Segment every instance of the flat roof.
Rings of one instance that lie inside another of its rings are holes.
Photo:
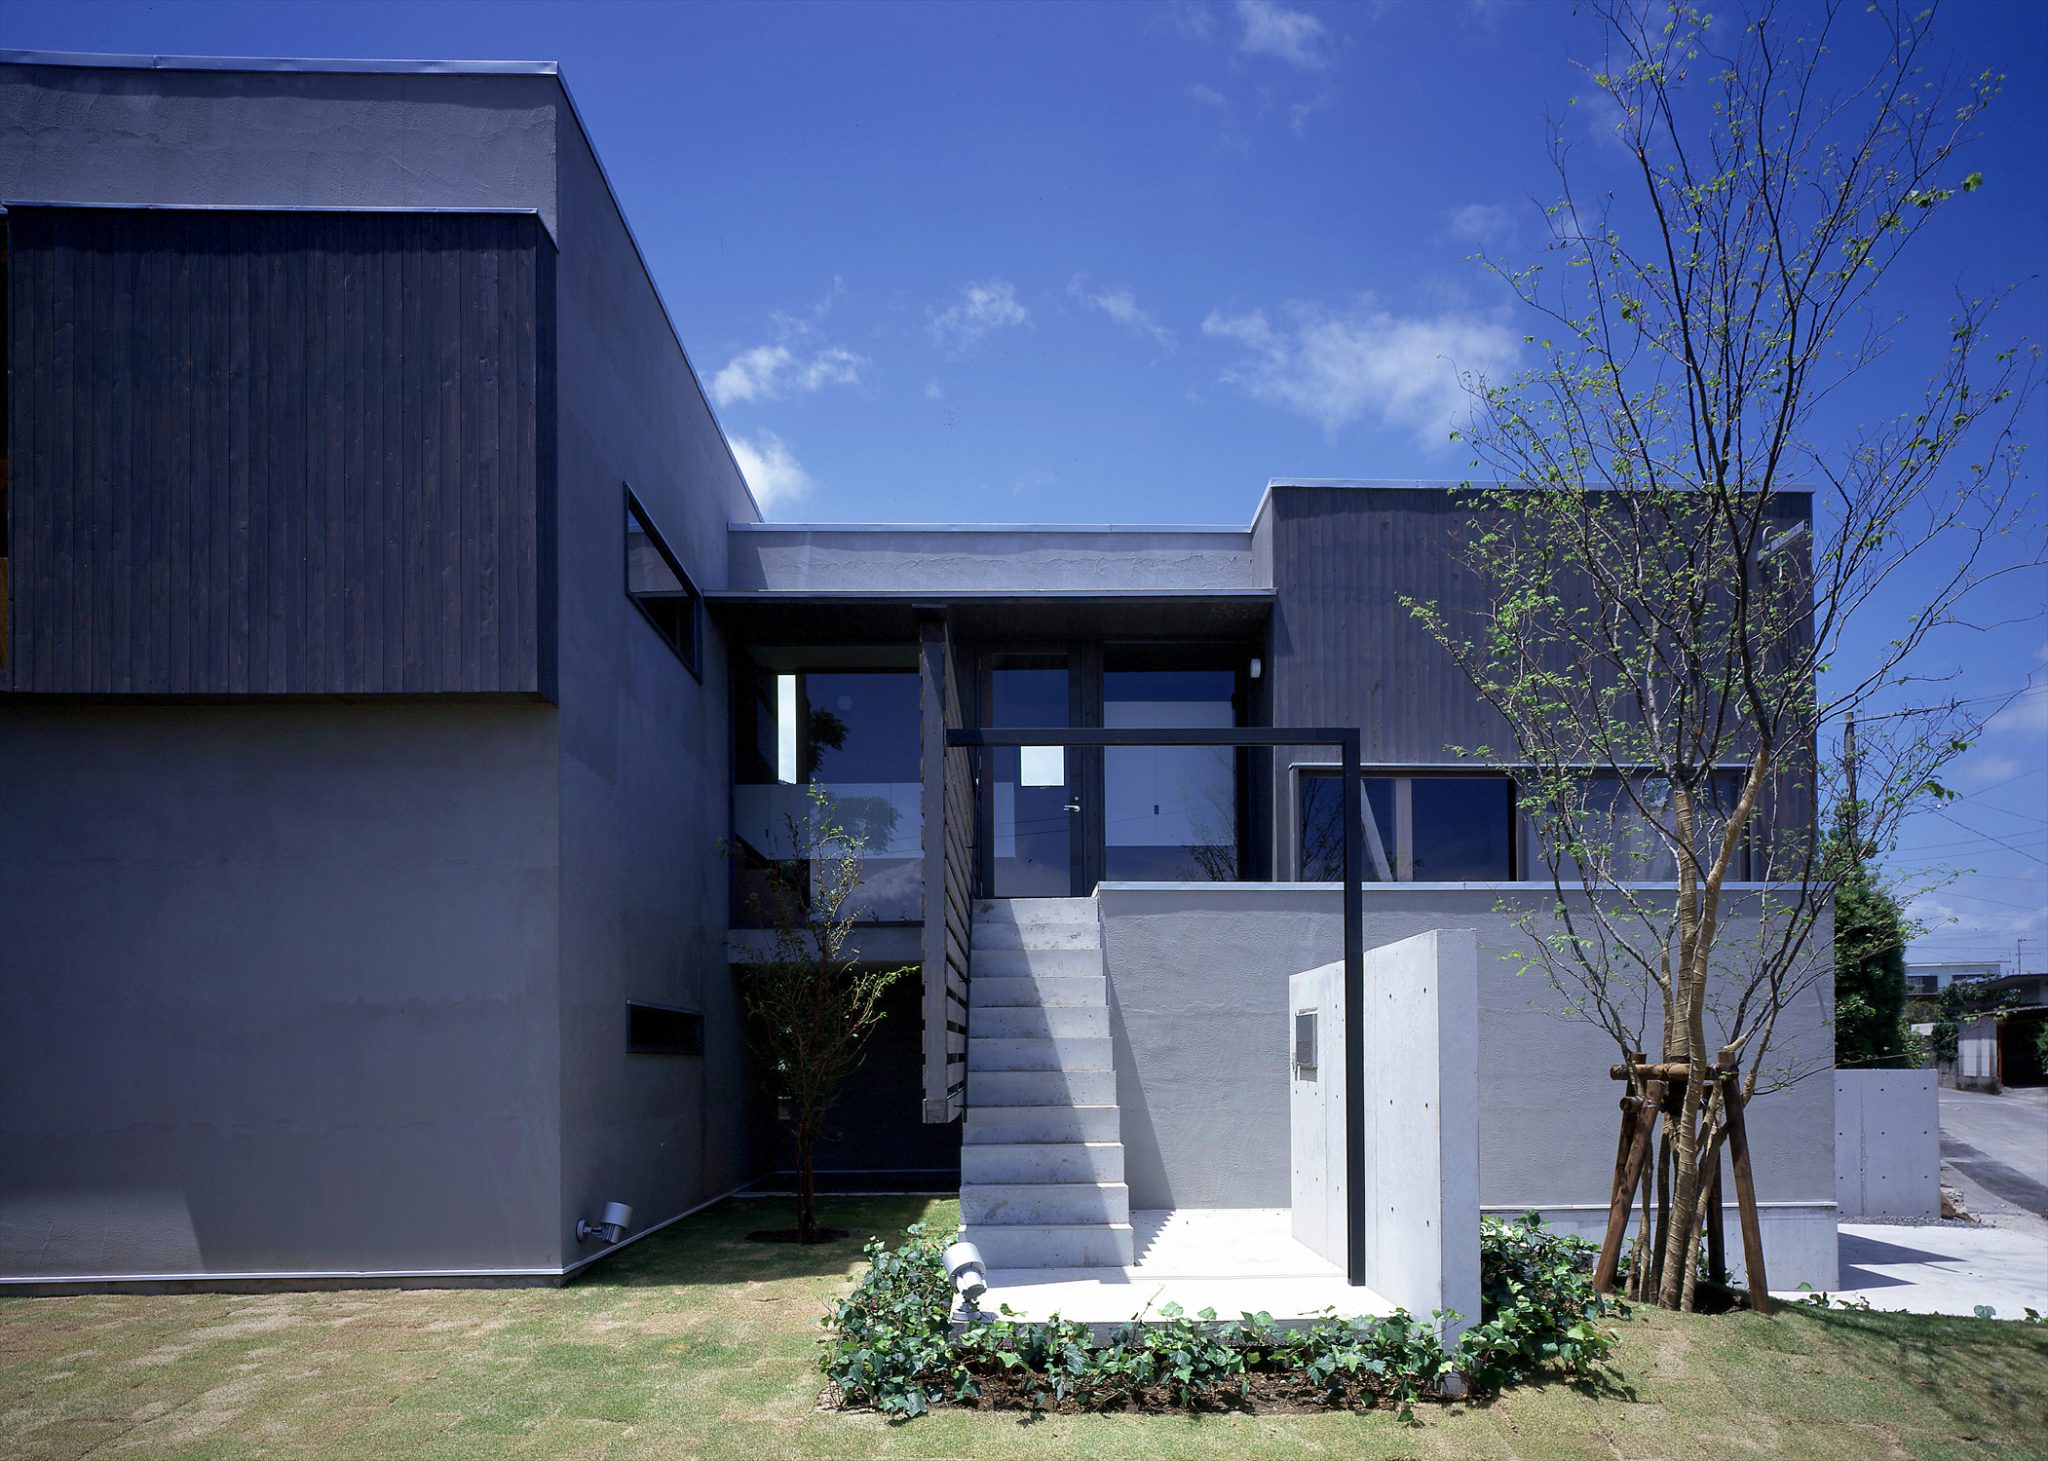
[[[395,60],[305,57],[301,58],[173,56],[124,53],[54,52],[0,48],[0,63],[100,69],[237,72],[316,72],[350,74],[477,74],[560,75],[559,63],[551,61],[489,60]]]

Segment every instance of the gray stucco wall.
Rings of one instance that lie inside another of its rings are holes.
[[[1249,531],[1160,528],[1118,530],[1038,527],[896,526],[882,529],[806,524],[738,528],[729,536],[730,589],[820,593],[853,592],[923,593],[1064,592],[1189,592],[1256,589],[1269,585],[1254,574]]]
[[[727,871],[717,844],[727,832],[731,759],[728,658],[708,620],[700,683],[624,596],[623,493],[628,483],[700,589],[723,583],[725,524],[755,516],[749,497],[573,117],[561,115],[558,404],[559,700],[561,719],[561,1186],[557,1215],[565,1251],[577,1257],[574,1224],[611,1199],[634,1204],[637,1228],[666,1219],[753,1176],[765,1163],[747,1117],[752,1096],[724,940],[728,920]],[[700,1058],[625,1053],[625,1004],[629,997],[703,1011],[705,1054]]]
[[[552,1269],[562,1260],[551,1208],[557,1187],[554,886],[557,846],[555,713],[541,705],[266,703],[117,707],[0,702],[0,1277]]]
[[[1341,905],[1335,887],[1106,885],[1099,890],[1127,1174],[1133,1207],[1279,1207],[1289,1205],[1287,980],[1341,956]],[[1617,1053],[1603,1032],[1559,1015],[1560,1000],[1539,975],[1518,975],[1506,956],[1521,938],[1498,904],[1505,898],[1548,902],[1546,891],[1392,885],[1366,888],[1365,941],[1372,948],[1440,928],[1471,928],[1477,933],[1479,969],[1480,1195],[1484,1206],[1557,1208],[1606,1202],[1617,1129],[1617,1088],[1606,1074]],[[1761,1098],[1750,1123],[1760,1200],[1833,1202],[1834,1134],[1831,1084],[1824,1075]],[[1829,1010],[1819,991],[1779,1032],[1786,1059],[1821,1066],[1831,1063]],[[1739,931],[1744,897],[1735,895],[1729,923]]]
[[[563,92],[555,75],[342,74],[0,64],[0,201],[268,207],[533,209],[554,230],[556,114]]]

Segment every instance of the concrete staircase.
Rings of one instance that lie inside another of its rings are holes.
[[[978,1246],[989,1269],[1129,1266],[1134,1252],[1097,911],[1093,898],[983,900],[976,903],[971,931],[967,1084],[962,1155],[961,1209],[965,1237]]]

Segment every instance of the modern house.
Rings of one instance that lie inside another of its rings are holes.
[[[960,1186],[970,1227],[1016,1262],[1126,1263],[1143,1213],[1290,1207],[1290,1084],[1304,1073],[1290,979],[1437,930],[1471,930],[1477,997],[1446,1049],[1487,1079],[1475,1119],[1478,1202],[1598,1232],[1614,1162],[1613,1046],[1512,963],[1517,907],[1545,907],[1511,784],[1452,751],[1500,738],[1488,711],[1399,601],[1472,594],[1448,552],[1470,514],[1442,484],[1272,480],[1233,526],[905,526],[763,523],[563,82],[552,66],[129,59],[0,55],[6,383],[0,562],[0,1283],[560,1280],[609,1248],[578,1233],[610,1201],[634,1208],[628,1241],[787,1163],[742,1037],[736,970],[760,947],[749,894],[790,854],[784,817],[822,784],[868,832],[863,959],[914,965],[820,1162],[862,1185]],[[1769,1097],[1753,1129],[1773,1285],[1836,1283],[1833,1091],[1820,1079]],[[1786,1057],[1829,1063],[1824,989]],[[1347,942],[1346,858],[1361,924]]]
[[[1982,981],[2000,977],[2004,966],[1997,960],[1987,961],[1938,962],[1910,962],[1905,965],[1904,973],[1908,994],[1915,996],[1933,996],[1954,983]]]

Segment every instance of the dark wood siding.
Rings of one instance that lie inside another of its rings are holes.
[[[1362,756],[1366,765],[1433,763],[1454,759],[1450,746],[1501,745],[1505,727],[1450,658],[1400,601],[1404,594],[1452,609],[1471,603],[1481,586],[1451,557],[1473,509],[1444,489],[1275,488],[1272,504],[1275,602],[1272,632],[1272,724],[1359,726]],[[1327,761],[1328,748],[1311,756]]]
[[[1456,551],[1475,514],[1474,502],[1445,489],[1275,487],[1271,508],[1275,604],[1271,631],[1270,724],[1359,726],[1365,766],[1422,766],[1459,762],[1458,748],[1488,747],[1501,754],[1513,745],[1505,723],[1479,696],[1462,670],[1401,601],[1403,596],[1436,603],[1455,619],[1467,615],[1475,626],[1487,606],[1488,587],[1457,561]],[[1281,871],[1294,867],[1292,761],[1330,762],[1329,748],[1305,747],[1278,755],[1269,786],[1274,802],[1274,866]],[[1793,785],[1781,789],[1778,807],[1766,813],[1781,826],[1797,826],[1811,812],[1805,792]],[[1810,504],[1802,494],[1786,493],[1773,504],[1785,529],[1807,520]]]
[[[549,694],[552,688],[553,246],[530,215],[21,209],[12,212],[12,690],[101,694]]]

